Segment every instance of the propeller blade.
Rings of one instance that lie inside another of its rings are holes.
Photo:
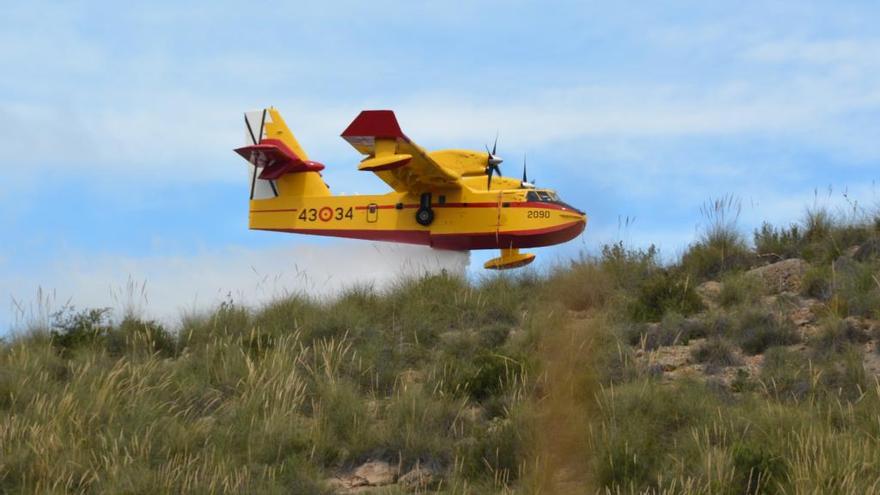
[[[260,142],[262,142],[267,112],[267,111],[264,107],[262,114],[261,122],[260,126],[259,135]]]
[[[491,188],[491,184],[493,172],[494,170],[491,164],[488,168],[487,177],[487,191],[492,189]]]
[[[498,137],[498,132],[496,132],[496,137],[494,141],[492,150],[491,154],[494,156],[496,153]]]
[[[528,182],[527,178],[526,159],[526,155],[524,152],[523,167],[523,176],[522,180],[525,184],[526,183]]]

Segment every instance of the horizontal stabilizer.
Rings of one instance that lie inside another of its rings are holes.
[[[258,178],[266,180],[275,180],[287,173],[306,172],[317,172],[324,169],[324,165],[316,162],[301,159],[282,141],[275,139],[264,139],[259,143],[235,149],[236,152],[256,167],[263,169]]]

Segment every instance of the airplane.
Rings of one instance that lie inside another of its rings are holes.
[[[586,228],[587,217],[584,212],[561,201],[554,190],[539,188],[528,182],[524,159],[522,179],[501,176],[499,166],[503,161],[496,153],[497,139],[491,151],[486,145],[486,152],[457,149],[426,151],[403,133],[392,110],[363,110],[340,135],[364,157],[357,170],[373,172],[394,190],[382,195],[332,195],[322,176],[323,164],[311,160],[275,108],[271,108],[245,113],[246,146],[233,150],[250,163],[249,229],[417,244],[448,250],[500,249],[500,255],[483,264],[485,269],[509,269],[529,265],[536,256],[531,253],[520,253],[520,249],[560,244],[576,237]]]

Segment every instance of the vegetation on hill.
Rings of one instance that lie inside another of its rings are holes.
[[[255,309],[227,301],[206,315],[188,317],[174,330],[131,314],[112,322],[108,310],[66,308],[45,327],[36,327],[0,343],[0,491],[33,493],[657,493],[869,493],[880,488],[880,354],[876,353],[880,304],[880,225],[870,216],[844,220],[813,208],[802,223],[782,228],[765,225],[755,233],[753,247],[736,228],[737,202],[728,198],[706,205],[707,231],[675,263],[661,263],[655,248],[633,249],[619,243],[546,273],[518,272],[469,281],[445,273],[400,281],[387,290],[353,286],[331,301],[295,295]]]

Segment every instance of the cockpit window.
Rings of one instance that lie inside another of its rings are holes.
[[[559,202],[558,196],[554,193],[550,191],[529,191],[527,194],[527,201],[540,202],[548,202],[552,203]]]
[[[572,210],[580,212],[581,211],[559,199],[559,198],[554,191],[529,191],[526,196],[526,201],[531,202],[538,202],[551,203],[559,205]]]

